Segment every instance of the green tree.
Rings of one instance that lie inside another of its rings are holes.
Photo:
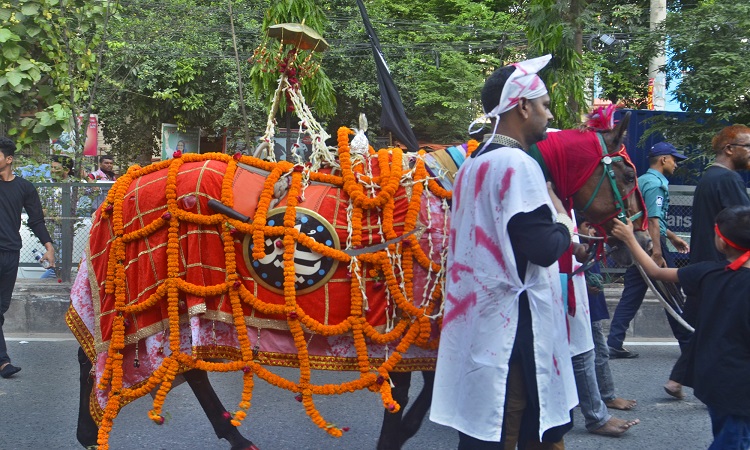
[[[72,130],[78,144],[78,165],[84,140],[77,138],[81,128],[85,127],[97,89],[101,58],[106,30],[117,8],[107,0],[86,1],[82,0],[19,0],[3,4],[0,10],[0,43],[2,47],[0,58],[0,121],[8,126],[8,133],[22,146],[56,137],[64,130]],[[76,127],[74,119],[79,115],[86,115],[81,127]]]
[[[616,104],[620,104],[630,108],[645,108],[647,100],[648,87],[649,41],[649,2],[645,0],[626,1],[596,0],[587,7],[583,15],[588,38],[584,45],[584,59],[596,77],[603,97]],[[605,35],[618,39],[613,45],[608,46],[599,39]]]
[[[231,133],[243,124],[238,90],[239,84],[230,27],[229,4],[225,1],[171,0],[160,2],[137,0],[122,6],[122,20],[117,29],[112,30],[105,70],[105,88],[97,107],[103,122],[105,139],[110,143],[120,165],[136,162],[149,164],[152,156],[159,153],[158,137],[162,123],[176,123],[180,128],[201,127],[205,135],[220,135],[225,127]],[[248,56],[259,42],[258,31],[263,11],[252,1],[233,8],[239,54]],[[258,132],[265,120],[262,104],[251,96],[245,99],[250,128]],[[247,72],[250,68],[245,56],[240,59],[240,70]]]
[[[677,146],[692,146],[699,151],[710,152],[711,137],[724,126],[734,123],[750,124],[750,30],[750,3],[724,0],[699,1],[694,7],[684,8],[668,13],[667,19],[656,38],[667,41],[672,50],[671,58],[667,66],[668,81],[677,85],[676,98],[684,109],[691,113],[687,120],[679,121],[672,117],[655,121],[651,129],[659,132]]]
[[[570,128],[580,123],[581,114],[587,109],[586,88],[587,83],[582,54],[582,32],[583,28],[581,15],[586,4],[585,0],[558,1],[554,0],[531,0],[528,12],[528,21],[529,57],[550,53],[554,56],[547,69],[542,71],[540,75],[548,87],[551,101],[551,109],[555,118],[553,123],[556,128]]]
[[[399,89],[407,115],[418,138],[423,141],[454,142],[467,139],[467,125],[482,112],[478,99],[485,78],[510,55],[517,53],[522,30],[516,16],[492,9],[493,2],[476,2],[465,0],[436,0],[414,3],[374,0],[365,2],[392,76]],[[371,48],[356,8],[340,5],[331,16],[342,41],[332,40],[335,44],[324,63],[333,77],[339,105],[336,118],[341,124],[356,124],[356,112],[363,111],[372,119],[380,117],[381,109]]]

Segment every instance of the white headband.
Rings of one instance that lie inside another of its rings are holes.
[[[548,93],[546,86],[537,73],[548,64],[552,56],[550,54],[514,64],[515,69],[504,85],[498,105],[493,109],[471,123],[469,127],[469,133],[472,134],[479,130],[473,130],[474,125],[480,123],[483,125],[485,119],[492,118],[496,119],[495,130],[499,121],[500,115],[510,110],[518,104],[520,98],[535,99]]]

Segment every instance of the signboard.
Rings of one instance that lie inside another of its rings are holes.
[[[89,118],[89,122],[88,126],[86,130],[86,137],[84,147],[83,156],[96,156],[98,147],[98,115],[91,114]],[[79,115],[78,120],[79,124],[84,117]]]
[[[65,131],[56,139],[50,140],[50,154],[67,156],[71,158],[75,158],[76,148],[74,137],[74,133]],[[86,129],[86,136],[83,151],[83,156],[96,156],[98,149],[98,116],[92,113],[89,118],[89,123]],[[77,123],[79,126],[83,118],[80,114],[77,118]]]
[[[650,110],[654,110],[654,97],[655,79],[653,78],[649,78],[648,86],[647,105],[647,109]]]
[[[188,128],[184,130],[178,130],[177,125],[171,124],[162,124],[161,139],[161,159],[165,160],[173,157],[174,152],[178,150],[184,153],[200,153],[200,129],[197,127]]]

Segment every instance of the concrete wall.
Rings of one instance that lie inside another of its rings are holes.
[[[2,331],[7,334],[14,333],[18,334],[35,333],[68,333],[69,329],[65,323],[64,315],[69,305],[71,283],[59,283],[55,280],[40,280],[18,279],[15,286],[12,300],[9,310],[5,315],[5,323]]]

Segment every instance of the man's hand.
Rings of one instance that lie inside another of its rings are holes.
[[[667,267],[666,261],[661,253],[655,253],[651,255],[652,260],[656,263],[657,266],[663,268]]]
[[[690,250],[689,246],[686,241],[683,240],[683,239],[676,235],[672,236],[674,237],[670,237],[670,240],[673,245],[679,253],[683,253],[684,254],[689,252]]]
[[[589,246],[586,244],[574,243],[576,242],[572,243],[573,247],[573,253],[576,259],[580,263],[585,263],[588,258],[588,254]]]
[[[40,261],[46,261],[50,264],[49,265],[50,268],[55,267],[55,253],[54,248],[51,243],[49,243],[45,245],[45,247],[46,251],[42,257]]]
[[[589,285],[587,285],[587,289],[588,295],[594,296],[599,294],[601,291],[601,289],[595,286]]]

